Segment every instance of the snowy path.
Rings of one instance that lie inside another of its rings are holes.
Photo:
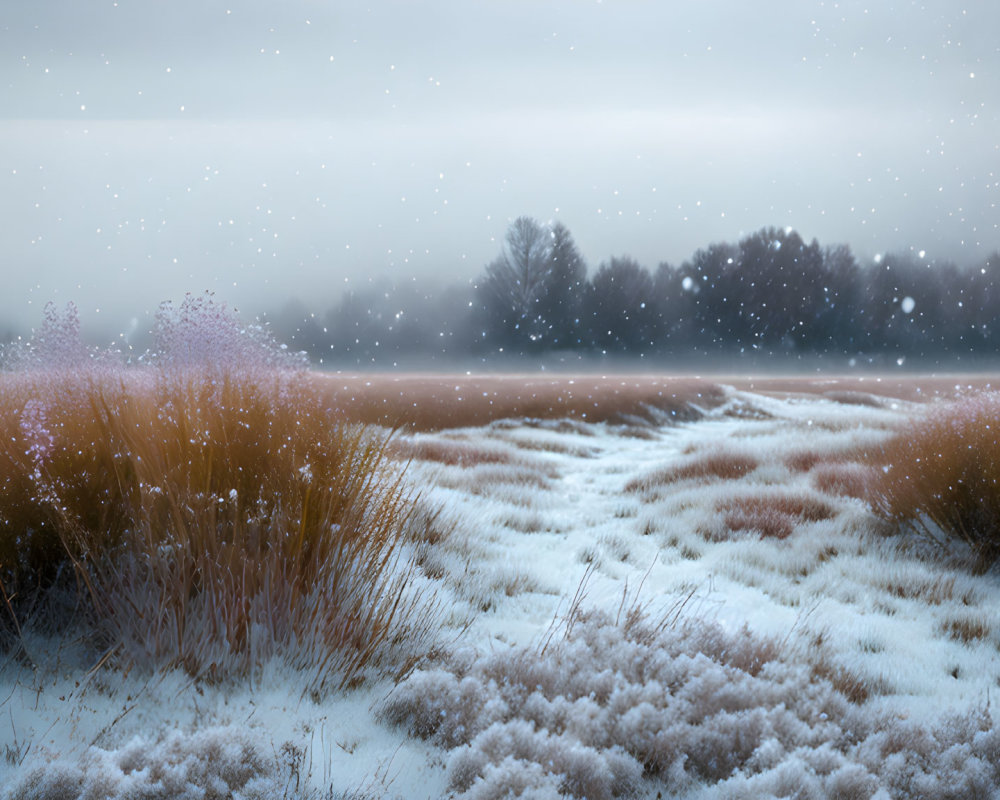
[[[663,508],[646,506],[636,494],[624,491],[627,483],[667,464],[682,460],[687,452],[713,448],[746,430],[746,420],[721,414],[697,423],[645,431],[642,436],[622,435],[607,425],[588,429],[586,435],[517,429],[495,431],[490,437],[509,446],[528,441],[533,449],[526,454],[554,472],[544,493],[484,497],[470,470],[464,469],[466,492],[454,486],[463,483],[459,467],[414,464],[412,469],[418,480],[446,484],[448,488],[427,492],[428,501],[441,503],[461,520],[460,527],[476,526],[480,573],[473,577],[487,585],[496,574],[516,568],[542,591],[508,597],[494,596],[486,614],[480,614],[476,624],[494,637],[510,643],[525,644],[545,630],[557,612],[572,598],[591,566],[594,570],[588,581],[588,600],[597,607],[620,602],[626,579],[632,591],[643,581],[643,597],[662,597],[666,605],[695,588],[703,613],[710,606],[714,611],[726,604],[718,586],[716,560],[704,557],[704,542],[696,541],[683,514],[665,513]],[[781,630],[793,625],[799,612],[772,608],[759,616],[765,630]],[[555,449],[590,452],[588,456],[534,450],[546,441]],[[521,523],[526,513],[534,524],[527,531]],[[760,607],[763,601],[754,597],[748,607]],[[487,595],[488,586],[482,586],[476,597]],[[747,607],[741,602],[740,625]],[[741,587],[730,587],[733,593],[741,594]],[[481,430],[468,433],[479,438]]]

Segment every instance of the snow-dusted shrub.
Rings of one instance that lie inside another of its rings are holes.
[[[400,686],[381,712],[385,718],[454,751],[449,762],[453,789],[474,792],[509,759],[539,767],[559,779],[559,791],[568,796],[607,797],[628,795],[643,774],[657,776],[676,789],[695,780],[720,780],[744,765],[764,740],[780,736],[810,743],[818,734],[810,727],[821,713],[842,714],[847,703],[826,684],[811,684],[808,669],[781,664],[775,643],[742,632],[728,633],[711,624],[656,624],[635,606],[620,617],[575,611],[565,623],[565,634],[540,645],[482,657],[458,654],[446,668],[417,672]]]
[[[169,301],[162,302],[155,316],[154,350],[142,357],[143,361],[165,368],[188,369],[195,367],[229,371],[235,368],[246,369],[304,369],[309,365],[305,353],[289,351],[286,346],[279,344],[266,327],[257,323],[244,323],[236,312],[224,303],[217,302],[210,292],[200,295],[187,294],[178,308]]]
[[[503,797],[508,795],[512,787],[508,784],[511,774],[523,769],[535,780],[543,774],[549,776],[547,781],[540,781],[531,789],[558,789],[561,793],[590,800],[608,800],[614,797],[626,796],[636,788],[642,775],[642,766],[619,747],[595,748],[584,745],[572,734],[540,730],[524,719],[496,723],[480,733],[468,744],[453,751],[448,762],[451,787],[464,793],[465,798]]]
[[[871,461],[880,468],[867,496],[877,512],[900,528],[939,541],[943,535],[968,544],[974,559],[974,571],[986,571],[1000,555],[1000,393],[988,392],[934,407],[907,425],[906,429],[869,454]]]
[[[559,800],[566,796],[560,792],[561,777],[546,770],[539,764],[507,756],[498,763],[490,763],[483,765],[482,772],[463,793],[464,800],[507,800],[511,798],[530,798],[530,800]]]
[[[641,607],[624,605],[618,616],[573,608],[559,631],[537,644],[496,653],[457,652],[439,667],[416,672],[401,684],[380,710],[381,717],[447,749],[450,786],[458,798],[543,797],[621,797],[656,791],[702,797],[921,798],[994,797],[1000,789],[1000,732],[986,710],[975,710],[932,726],[885,714],[866,702],[867,694],[844,695],[853,690],[828,659],[805,657],[800,649],[758,637],[746,630],[733,631],[671,611],[655,621]]]
[[[94,354],[89,351],[81,336],[79,314],[75,304],[69,302],[62,310],[52,301],[44,307],[42,324],[34,330],[30,339],[23,341],[19,340],[2,348],[0,362],[4,369],[15,370],[73,370],[89,366]]]
[[[159,740],[136,738],[115,751],[93,746],[75,762],[53,757],[35,767],[0,795],[5,800],[236,800],[264,800],[295,795],[289,791],[289,776],[264,742],[239,728],[208,728],[191,734],[172,731]]]

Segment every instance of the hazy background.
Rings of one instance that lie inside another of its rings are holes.
[[[143,326],[160,301],[207,289],[248,312],[279,308],[292,294],[329,306],[345,288],[378,276],[472,280],[496,254],[509,221],[522,214],[565,222],[591,266],[613,254],[629,254],[651,269],[660,261],[681,262],[700,247],[769,225],[790,226],[824,244],[849,243],[862,261],[884,251],[911,247],[963,263],[1000,247],[1000,4],[996,0],[903,2],[705,0],[701,2],[532,0],[345,3],[319,0],[173,0],[169,2],[36,0],[5,4],[0,19],[0,332],[38,323],[45,302],[76,300],[86,325]]]

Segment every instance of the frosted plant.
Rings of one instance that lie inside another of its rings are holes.
[[[34,330],[30,339],[16,342],[5,348],[2,354],[3,368],[15,370],[64,370],[75,369],[88,365],[93,354],[89,352],[81,337],[78,309],[74,303],[68,302],[62,310],[51,301],[45,305],[42,324]]]
[[[46,404],[37,398],[31,398],[25,405],[20,416],[20,427],[27,448],[26,452],[34,464],[38,473],[55,446],[55,438],[49,428]]]
[[[276,342],[268,329],[260,324],[243,324],[235,311],[216,301],[210,292],[199,295],[187,294],[178,308],[169,301],[162,302],[157,312],[154,333],[154,351],[142,359],[166,367],[212,367],[220,365],[230,368],[270,368],[301,369],[309,365],[305,354],[292,352]]]
[[[539,645],[484,655],[469,651],[454,654],[447,666],[415,672],[381,708],[382,717],[451,751],[448,760],[450,787],[461,800],[514,796],[613,798],[656,791],[695,797],[922,798],[994,797],[1000,787],[1000,731],[986,709],[972,710],[930,726],[900,718],[840,691],[817,665],[794,660],[775,642],[744,631],[726,631],[714,623],[666,615],[656,622],[637,604],[617,614],[572,610],[558,633]]]
[[[201,800],[240,797],[246,800],[296,796],[286,790],[289,777],[262,739],[242,730],[221,727],[206,729],[188,736],[175,729],[158,739],[137,737],[115,750],[93,746],[76,760],[45,757],[21,779],[0,793],[1,800],[124,800],[134,798],[171,798],[175,800]]]

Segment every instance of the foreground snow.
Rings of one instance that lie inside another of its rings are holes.
[[[529,421],[416,436],[404,443],[412,449],[431,442],[455,459],[413,460],[406,474],[420,491],[429,533],[415,544],[425,581],[436,587],[445,625],[442,658],[421,668],[399,688],[384,680],[340,696],[311,698],[280,664],[266,665],[254,687],[195,686],[178,675],[126,676],[85,670],[72,642],[35,642],[36,668],[11,661],[0,670],[1,782],[10,797],[200,796],[210,784],[245,797],[322,796],[496,797],[508,790],[528,796],[640,794],[654,797],[665,789],[695,796],[720,783],[731,796],[769,796],[795,783],[811,796],[919,793],[937,797],[962,774],[988,785],[999,748],[987,715],[1000,671],[1000,590],[993,574],[973,578],[963,563],[882,534],[864,503],[817,480],[824,465],[834,464],[850,479],[854,452],[875,446],[914,411],[906,402],[857,396],[773,398],[731,390],[729,401],[698,422],[658,428]],[[753,504],[748,525],[733,523],[733,512],[760,497],[821,510],[798,515],[787,538],[761,536]],[[732,478],[663,478],[664,471],[719,453],[756,464]],[[604,684],[620,705],[616,719],[599,699]],[[733,714],[756,713],[752,737]],[[887,768],[886,753],[905,754]],[[707,717],[720,725],[695,729]]]

